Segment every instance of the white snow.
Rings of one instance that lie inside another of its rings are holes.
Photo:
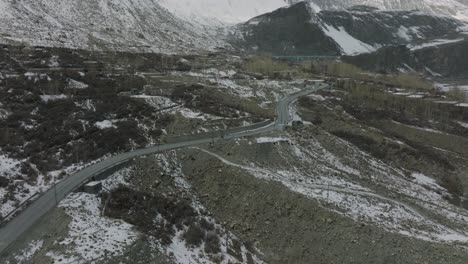
[[[113,122],[109,120],[105,120],[103,121],[97,122],[96,121],[95,126],[102,130],[105,129],[112,128],[116,128],[116,127],[113,123]]]
[[[421,173],[412,173],[412,177],[414,177],[416,183],[426,186],[435,187],[436,189],[440,189],[443,190],[443,188],[437,184],[436,180],[433,179]]]
[[[22,250],[20,254],[19,254],[14,257],[17,262],[17,264],[23,264],[30,263],[30,259],[42,248],[44,240],[37,240],[37,241],[33,241],[29,243],[26,249]]]
[[[415,50],[423,49],[424,48],[438,46],[453,43],[464,41],[464,39],[463,38],[459,38],[457,39],[439,39],[429,42],[414,46],[410,46],[410,49],[414,51]]]
[[[412,36],[409,33],[409,29],[401,25],[398,30],[396,34],[397,36],[406,41],[410,41],[412,40]]]
[[[188,119],[194,119],[207,120],[206,116],[202,113],[200,112],[196,112],[192,110],[185,108],[181,109],[177,112],[179,113],[184,117]]]
[[[463,0],[419,0],[369,0],[332,0],[322,1],[324,0],[317,1],[311,0],[315,3],[322,9],[342,9],[357,5],[363,5],[375,7],[384,10],[405,10],[409,11],[414,10],[422,10],[420,11],[412,11],[416,14],[420,13],[423,14],[429,13],[438,16],[449,16],[464,21],[468,21],[468,9],[467,2],[463,3]],[[294,4],[302,0],[293,0]]]
[[[285,142],[289,142],[289,140],[288,138],[280,137],[258,137],[257,139],[256,137],[256,142],[260,144],[263,143],[272,143]]]
[[[54,101],[66,99],[69,97],[63,94],[59,94],[61,95],[42,95],[40,96],[42,101],[48,103],[46,102],[53,101]]]
[[[0,157],[0,176],[12,177],[17,173],[19,172],[19,168],[21,161],[9,157],[5,154],[1,154]]]
[[[21,161],[11,158],[5,154],[0,154],[0,176],[5,177],[8,179],[13,179],[15,176],[20,174],[20,167]],[[0,203],[0,217],[4,217],[15,209],[17,205],[11,200],[8,200],[3,203]],[[0,188],[0,197],[5,197],[10,191],[5,188]]]
[[[0,108],[0,120],[4,120],[7,119],[10,114],[7,110]]]
[[[67,82],[67,88],[70,89],[84,89],[88,88],[88,85],[82,82],[77,81],[72,79],[68,79]]]
[[[69,225],[69,232],[67,237],[59,243],[67,248],[66,256],[59,256],[64,259],[63,263],[87,263],[93,262],[107,256],[116,256],[122,254],[124,249],[135,241],[138,236],[138,232],[134,231],[132,226],[120,220],[111,219],[101,216],[101,207],[100,209],[101,200],[97,196],[83,193],[74,193],[67,196],[58,206],[64,208],[67,214],[71,216],[71,222]],[[54,256],[55,252],[50,252],[50,256]]]
[[[216,36],[216,31],[193,25],[191,20],[184,17],[183,20],[162,7],[163,1],[155,0],[109,0],[93,1],[89,0],[73,1],[49,0],[38,1],[30,0],[20,1],[2,0],[0,12],[0,42],[5,43],[21,42],[33,45],[50,46],[57,46],[71,48],[101,49],[95,43],[100,43],[106,45],[106,49],[148,51],[171,53],[177,52],[186,53],[192,53],[198,50],[213,50],[219,46],[228,46],[227,42]],[[166,1],[166,3],[175,5],[189,12],[190,6],[194,6],[196,2],[187,0],[183,1]],[[222,11],[229,12],[227,0],[225,5],[214,8],[219,12],[207,16],[220,15]],[[201,8],[209,2],[198,1],[198,11],[211,10],[212,8]],[[59,66],[55,56],[49,63],[50,68]],[[254,14],[255,9],[245,8]],[[234,18],[241,14],[233,13]],[[259,11],[264,9],[259,5]],[[232,2],[240,7],[236,2]]]
[[[146,102],[148,104],[156,109],[160,109],[169,107],[177,105],[173,102],[173,101],[166,97],[159,96],[141,95],[133,95],[132,98],[140,99],[144,99]]]
[[[288,5],[285,0],[160,0],[158,3],[167,9],[178,17],[188,21],[208,25],[212,25],[216,22],[224,24],[233,24],[245,22],[254,17]]]
[[[163,111],[163,112],[173,114],[177,113],[181,115],[185,118],[189,119],[212,120],[219,119],[219,117],[207,114],[197,111],[191,109],[175,103],[170,99],[166,97],[161,96],[139,95],[131,96],[131,98],[144,99],[146,103],[158,110],[166,108],[170,108]]]
[[[312,100],[320,101],[324,101],[327,99],[321,95],[316,94],[312,94],[307,96],[307,97],[314,99]]]
[[[468,123],[464,122],[457,122],[459,125],[463,127],[468,129]]]
[[[274,164],[264,168],[248,159],[240,163],[235,163],[207,150],[202,150],[220,160],[226,164],[246,171],[258,178],[279,182],[291,190],[322,202],[323,206],[361,222],[368,222],[381,226],[389,231],[429,241],[443,242],[468,241],[468,230],[455,230],[419,213],[412,205],[401,202],[395,195],[402,194],[425,207],[439,206],[447,210],[438,215],[458,222],[466,216],[458,208],[448,203],[443,197],[449,195],[447,191],[436,183],[436,181],[420,173],[414,173],[412,178],[408,179],[403,172],[391,167],[361,151],[351,144],[338,138],[337,144],[341,142],[345,154],[346,163],[322,147],[318,141],[308,139],[302,143],[292,141],[292,145],[276,145],[276,152],[282,156],[292,155],[288,168],[284,169],[279,164],[277,169]],[[366,186],[360,186],[359,181],[364,176]],[[362,166],[367,166],[365,175],[361,175]],[[382,192],[383,187],[388,192]],[[406,223],[415,223],[410,226]]]
[[[427,67],[425,67],[426,71],[430,73],[432,76],[437,77],[441,77],[442,75],[436,72],[435,72],[431,69]]]
[[[175,263],[182,264],[196,264],[194,263],[204,264],[213,263],[210,257],[203,251],[204,243],[199,247],[195,247],[189,246],[182,238],[185,230],[179,230],[173,238],[170,245],[166,246],[162,245],[158,242],[155,243],[158,249],[171,257]],[[165,174],[173,178],[176,185],[180,190],[188,190],[191,188],[190,183],[186,180],[186,176],[182,173],[181,164],[180,164],[175,151],[173,151],[163,154],[157,154],[156,158]],[[222,258],[221,264],[239,263],[237,259],[228,252],[228,245],[232,245],[233,240],[238,239],[236,235],[230,232],[223,226],[219,224],[211,217],[205,215],[205,220],[214,224],[215,228],[220,239],[220,254]],[[208,211],[200,202],[195,199],[192,203],[192,207],[199,211]],[[241,263],[247,263],[247,255],[248,251],[244,244],[240,246],[242,257]],[[253,264],[259,264],[263,263],[252,251],[251,253]]]
[[[370,45],[363,42],[357,39],[352,36],[342,27],[336,28],[327,24],[323,24],[322,26],[324,33],[335,41],[341,48],[344,54],[349,55],[353,55],[362,53],[366,53],[370,52],[375,51],[375,48]]]
[[[313,12],[318,13],[322,10],[318,5],[311,1],[310,0],[309,5],[310,8]]]
[[[128,167],[118,171],[106,179],[102,181],[102,185],[104,189],[108,190],[112,190],[117,188],[122,185],[127,186],[129,181],[130,173],[131,169],[132,168]]]
[[[425,95],[423,94],[412,94],[406,97],[411,98],[420,99],[425,97]]]
[[[96,111],[96,107],[92,99],[86,99],[83,101],[79,102],[75,102],[75,105],[82,108],[82,109],[92,111]]]

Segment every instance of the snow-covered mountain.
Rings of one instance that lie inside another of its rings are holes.
[[[184,52],[191,53],[202,50],[211,50],[229,45],[226,41],[226,33],[231,25],[245,22],[252,18],[278,9],[282,10],[299,0],[83,0],[79,1],[67,0],[44,0],[40,1],[28,0],[0,0],[0,43],[22,43],[31,45],[108,50],[131,50],[161,52],[165,53]],[[384,10],[392,9],[419,9],[464,19],[463,14],[467,10],[466,0],[346,0],[342,1],[332,0],[310,0],[307,9],[316,12],[336,8],[340,9],[357,4],[361,4],[378,7]],[[341,46],[343,53],[348,54],[365,51],[371,51],[383,43],[378,40],[357,37],[352,34],[358,34],[359,28],[350,29],[349,26],[344,26],[346,35],[340,27],[329,27],[333,22],[330,17],[324,25],[319,30],[332,37],[343,37],[339,42],[350,42],[351,49]],[[415,23],[422,27],[418,32],[405,25],[399,26],[397,21],[386,20],[395,31],[387,36],[419,39],[427,37],[419,32],[424,31],[425,18],[418,22],[411,22],[410,26]],[[319,47],[325,43],[318,41],[313,45],[327,53],[327,48]],[[277,28],[270,28],[271,35],[277,35]],[[365,16],[357,10],[353,17]],[[304,17],[291,17],[291,21],[304,19]],[[387,40],[382,44],[394,43],[394,40]],[[272,38],[270,45],[279,45]],[[296,34],[305,34],[299,32],[299,28],[294,28]],[[338,24],[344,20],[336,17]],[[414,19],[416,12],[409,14]],[[360,21],[350,25],[360,25]],[[327,11],[320,14],[332,14]],[[388,33],[389,29],[381,28]],[[279,29],[285,27],[279,24]]]
[[[444,15],[453,17],[460,20],[468,21],[468,0],[307,0],[323,10],[338,9],[342,9],[357,5],[363,5],[375,7],[384,10],[419,10],[438,15]],[[289,2],[293,4],[304,0],[290,0]]]
[[[286,0],[184,0],[47,0],[36,1],[32,0],[0,0],[0,43],[24,43],[34,45],[67,47],[72,48],[89,48],[127,50],[142,50],[160,52],[191,52],[199,50],[213,49],[225,45],[223,38],[219,36],[219,29],[229,25],[246,21],[256,16],[289,4]]]
[[[223,44],[223,41],[216,38],[212,34],[180,19],[159,5],[159,0],[43,0],[39,1],[29,0],[16,1],[12,0],[0,0],[0,41],[8,43],[22,42],[33,45],[56,46],[75,48],[90,48],[128,50],[136,49],[163,52],[189,51],[204,48],[212,48]]]
[[[235,24],[247,21],[252,18],[288,5],[288,0],[159,0],[159,4],[178,17],[188,21],[207,25],[220,24]]]
[[[453,41],[463,38],[457,34],[462,30],[465,24],[453,18],[437,16],[419,11],[383,11],[376,8],[365,6],[356,6],[343,10],[325,10],[318,12],[319,8],[313,4],[301,2],[287,8],[283,8],[255,18],[237,27],[242,37],[232,41],[245,48],[267,52],[277,55],[352,55],[362,53],[372,52],[382,47],[390,45],[408,45],[412,46],[438,39],[447,38]]]

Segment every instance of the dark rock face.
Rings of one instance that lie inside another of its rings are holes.
[[[418,50],[414,52],[416,60],[424,67],[428,67],[433,71],[438,73],[444,76],[453,77],[460,77],[464,78],[468,77],[468,40],[465,41],[449,44],[437,47],[434,47]]]
[[[374,53],[357,55],[358,56],[343,56],[342,60],[360,67],[366,70],[380,72],[398,72],[402,70],[424,72],[428,75],[441,75],[441,77],[468,78],[468,51],[468,40],[425,48],[412,51],[405,46],[394,46],[383,48]]]
[[[355,6],[345,10],[331,10],[316,12],[307,2],[301,2],[286,8],[282,8],[271,13],[260,16],[238,26],[242,38],[233,41],[236,45],[249,50],[256,50],[262,52],[266,52],[276,55],[312,56],[319,55],[339,55],[344,54],[342,47],[343,43],[348,44],[350,38],[369,46],[375,50],[390,45],[415,44],[423,41],[456,35],[463,23],[447,17],[439,17],[417,11],[382,11],[375,8],[363,6]],[[339,32],[327,33],[328,29]]]
[[[344,61],[355,65],[368,71],[384,73],[397,72],[405,64],[414,69],[419,68],[416,63],[416,59],[410,49],[403,45],[397,46],[391,46],[380,49],[374,53],[362,54],[355,56],[343,56],[342,59]]]
[[[254,49],[263,52],[267,52],[276,55],[307,55],[311,54],[318,55],[339,55],[339,46],[326,36],[321,28],[317,24],[309,22],[315,18],[305,3],[300,3],[287,8],[282,8],[271,13],[260,16],[249,21],[239,26],[239,29],[243,35],[243,39],[239,41],[235,41],[236,44],[250,50]]]
[[[345,11],[323,11],[318,14],[322,23],[336,27],[342,27],[351,35],[355,38],[361,41],[376,47],[383,46],[391,44],[395,45],[402,44],[412,44],[422,40],[427,40],[441,37],[453,34],[457,34],[457,29],[461,26],[460,22],[450,18],[433,16],[416,11],[353,11],[347,10]]]

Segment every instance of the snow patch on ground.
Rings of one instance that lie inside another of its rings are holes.
[[[21,161],[14,159],[11,158],[5,154],[1,154],[0,157],[0,176],[4,176],[9,178],[12,177],[19,172]]]
[[[410,41],[412,40],[412,36],[408,33],[410,33],[408,28],[404,27],[405,26],[400,26],[396,34],[397,36],[406,41]]]
[[[256,142],[260,144],[265,143],[273,143],[283,142],[287,142],[291,141],[287,138],[281,137],[258,137],[257,139],[256,137]]]
[[[178,8],[191,13],[194,6],[198,7],[196,14],[204,14],[209,17],[220,15],[231,10],[222,8],[229,8],[229,1],[224,1],[220,7],[217,1],[212,0],[212,5],[204,7],[208,0],[201,1],[143,0],[68,1],[52,0],[35,1],[31,0],[19,1],[0,1],[0,22],[3,26],[0,30],[0,43],[25,43],[36,46],[47,46],[88,49],[100,49],[101,45],[106,45],[106,49],[133,51],[147,51],[167,53],[194,53],[201,50],[213,50],[217,47],[229,45],[217,35],[218,26],[214,19],[205,19],[212,27],[198,25],[196,17],[178,17],[182,12],[175,12]],[[246,8],[253,15],[271,5],[262,6],[259,2],[255,8]],[[54,68],[60,66],[56,56],[48,62],[48,66]],[[170,6],[177,5],[173,13],[162,7],[166,3]],[[238,9],[242,6],[236,1],[231,1]],[[241,15],[235,12],[234,18]],[[278,2],[283,0],[274,0]]]
[[[437,220],[420,213],[411,203],[404,203],[393,196],[397,194],[406,196],[412,201],[424,207],[439,206],[446,210],[440,216],[456,222],[468,216],[450,204],[442,197],[449,193],[432,179],[419,173],[413,173],[412,179],[406,178],[402,172],[376,160],[347,142],[339,140],[347,150],[353,164],[344,165],[340,159],[322,147],[318,141],[308,139],[307,146],[295,142],[291,145],[276,145],[277,152],[286,158],[291,157],[294,162],[289,170],[278,170],[278,168],[265,167],[246,160],[242,164],[234,163],[214,153],[205,150],[201,150],[219,159],[225,164],[245,170],[254,176],[263,179],[279,182],[293,191],[318,200],[326,207],[360,222],[368,222],[382,227],[389,231],[394,232],[421,239],[438,242],[468,242],[468,232],[464,230],[456,230],[442,224]],[[369,170],[362,176],[360,170],[365,162]],[[362,177],[366,177],[365,186],[360,185]],[[371,182],[366,174],[370,172]],[[382,188],[388,190],[382,193]]]
[[[46,102],[52,101],[63,100],[68,98],[69,97],[63,94],[59,94],[61,95],[41,95],[40,97],[43,102],[48,103]]]
[[[177,111],[177,112],[181,114],[184,117],[188,119],[194,119],[207,120],[212,118],[209,118],[209,115],[199,112],[197,112],[187,108],[182,108]]]
[[[22,161],[10,158],[7,154],[0,154],[0,176],[13,180],[14,177],[21,174],[20,169],[21,162]],[[7,200],[0,204],[0,218],[5,216],[14,210],[17,206],[16,202],[9,200]],[[10,192],[7,188],[0,188],[0,198],[6,197]],[[22,198],[20,194],[16,195],[15,194],[15,198],[22,199],[24,200],[26,198]]]
[[[410,49],[414,51],[415,50],[423,49],[424,48],[438,46],[453,43],[464,41],[463,37],[458,39],[451,39],[453,40],[447,39],[438,39],[431,42],[420,44],[421,45],[410,46]]]
[[[102,181],[102,185],[105,190],[113,190],[117,188],[122,185],[129,185],[130,173],[132,169],[129,167],[123,169],[118,171],[106,179]]]
[[[80,107],[85,110],[96,111],[96,107],[92,99],[86,99],[86,100],[79,102],[75,102],[75,105],[79,107]]]
[[[272,11],[281,7],[287,6],[286,1],[282,0],[199,0],[160,0],[158,3],[177,16],[187,21],[198,23],[204,25],[229,24],[235,24],[247,21],[252,18]]]
[[[103,121],[97,122],[96,121],[95,126],[98,128],[102,130],[110,128],[116,128],[116,127],[113,123],[113,122],[109,120],[105,120]]]
[[[170,107],[176,105],[172,100],[166,97],[160,96],[140,95],[134,95],[130,97],[132,98],[139,99],[144,99],[146,103],[155,108],[156,109],[161,109]]]
[[[183,233],[187,230],[179,230],[173,239],[170,245],[164,246],[157,242],[155,243],[157,248],[162,252],[173,257],[175,263],[185,264],[204,263],[211,263],[213,262],[203,249],[205,245],[205,241],[198,247],[191,247],[182,239]],[[191,187],[190,183],[186,180],[185,176],[182,172],[181,166],[178,159],[175,150],[164,154],[157,154],[156,157],[164,173],[173,177],[176,184],[181,190],[189,190]],[[216,222],[214,218],[205,216],[205,219],[209,222],[214,224],[216,230],[220,230],[217,232],[220,242],[220,253],[222,261],[220,263],[224,264],[237,263],[240,261],[230,254],[228,250],[228,246],[232,246],[234,240],[239,240],[237,236]],[[248,263],[247,254],[250,253],[254,264],[259,264],[263,263],[256,255],[248,251],[246,247],[242,243],[241,247],[242,263]],[[196,199],[192,203],[192,207],[199,212],[208,210]]]
[[[68,79],[66,88],[71,89],[85,89],[89,87],[88,85],[82,82],[77,81],[72,79]]]
[[[65,260],[61,263],[89,263],[103,258],[106,256],[116,256],[121,254],[126,247],[131,245],[138,238],[138,233],[133,230],[132,226],[122,221],[107,218],[101,216],[101,210],[100,206],[101,202],[100,198],[94,195],[83,193],[73,193],[66,197],[58,206],[65,209],[67,214],[71,216],[71,222],[69,225],[69,232],[67,237],[62,241],[57,243],[67,247],[67,253],[59,257]],[[55,252],[51,252],[51,256],[54,256]]]
[[[17,264],[23,264],[30,263],[30,259],[42,248],[44,240],[37,240],[37,241],[33,241],[30,243],[28,245],[26,249],[22,250],[20,254],[14,257],[17,262]]]
[[[422,185],[429,185],[436,186],[440,187],[436,182],[435,180],[423,174],[419,173],[413,173],[412,176],[413,177],[415,178],[415,182]]]
[[[170,99],[166,97],[160,96],[136,95],[131,98],[144,99],[146,103],[158,110],[166,109],[162,111],[165,113],[174,114],[178,113],[185,118],[189,119],[212,120],[220,119],[221,118],[211,115],[207,114],[197,111],[191,109],[175,103]]]
[[[6,120],[10,114],[7,110],[3,109],[0,108],[0,120]]]
[[[327,24],[323,24],[322,26],[324,33],[335,41],[341,48],[344,54],[349,55],[353,55],[363,53],[368,53],[376,50],[370,45],[363,42],[357,39],[352,36],[342,27],[336,28]]]
[[[459,125],[463,127],[468,129],[468,123],[462,122],[457,122]]]

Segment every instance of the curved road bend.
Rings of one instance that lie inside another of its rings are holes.
[[[207,135],[206,138],[201,138],[157,146],[150,147],[116,155],[84,169],[71,176],[66,178],[57,184],[55,192],[53,187],[44,193],[10,221],[0,230],[0,254],[22,234],[26,231],[40,218],[51,209],[56,206],[56,197],[58,202],[78,188],[84,183],[94,176],[124,162],[128,161],[136,157],[197,145],[204,144],[214,141],[239,138],[283,129],[290,120],[289,109],[289,105],[300,97],[313,93],[319,90],[327,88],[327,84],[318,81],[314,85],[294,94],[289,95],[278,102],[276,108],[277,119],[269,125],[257,129],[249,130],[247,129],[237,133],[226,134],[224,137]]]

